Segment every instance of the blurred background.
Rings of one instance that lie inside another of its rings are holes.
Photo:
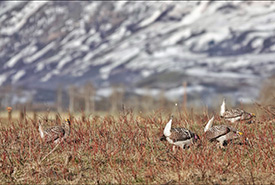
[[[271,1],[256,2],[238,1],[200,1],[184,2],[176,1],[154,2],[130,2],[126,1],[110,2],[30,1],[0,1],[0,103],[1,111],[5,111],[8,106],[16,110],[43,111],[48,110],[62,112],[77,112],[84,111],[91,114],[96,111],[113,112],[127,107],[140,111],[148,111],[158,109],[171,109],[176,102],[181,107],[193,108],[210,107],[216,108],[221,102],[222,98],[226,97],[229,105],[250,104],[257,102],[264,104],[274,103],[275,77],[275,3]]]

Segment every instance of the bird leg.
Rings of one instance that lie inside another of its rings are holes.
[[[221,142],[217,143],[217,148],[219,148],[224,149],[225,147],[223,145],[223,141],[219,141]]]
[[[252,145],[251,141],[247,138],[245,138],[244,143],[244,144],[250,146],[248,147],[252,147]]]

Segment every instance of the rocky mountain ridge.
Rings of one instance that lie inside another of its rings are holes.
[[[236,101],[243,101],[248,102],[257,98],[262,84],[265,79],[275,74],[274,52],[275,48],[275,2],[257,2],[235,1],[231,2],[205,1],[180,2],[176,1],[158,2],[132,2],[128,1],[110,2],[59,2],[49,1],[33,2],[8,1],[0,3],[0,86],[8,85],[21,86],[39,93],[46,89],[55,92],[60,83],[66,87],[70,84],[82,85],[91,81],[98,89],[97,96],[109,95],[111,84],[125,84],[128,91],[134,94],[145,94],[144,88],[149,88],[156,93],[164,88],[166,97],[173,99],[177,99],[181,97],[184,91],[182,83],[187,82],[187,92],[192,99],[201,98],[209,105],[218,94],[230,97]]]

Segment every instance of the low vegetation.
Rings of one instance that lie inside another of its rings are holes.
[[[203,136],[203,128],[211,116],[207,113],[200,114],[179,112],[174,115],[173,127],[187,127],[201,136],[201,143],[185,150],[177,147],[174,153],[170,144],[159,140],[165,125],[169,119],[170,112],[159,111],[145,115],[126,111],[113,116],[109,115],[91,116],[85,119],[78,118],[72,119],[72,131],[68,140],[57,145],[44,143],[39,136],[38,125],[31,117],[21,121],[14,119],[10,121],[0,118],[1,129],[0,138],[1,147],[0,152],[0,182],[16,184],[50,184],[54,183],[67,184],[78,184],[82,183],[91,184],[171,184],[175,183],[188,184],[273,184],[275,179],[274,167],[275,163],[274,137],[275,123],[273,114],[268,112],[257,117],[253,124],[235,124],[234,126],[241,130],[251,143],[251,146],[247,145],[230,144],[224,149],[218,149],[215,143],[209,143]],[[216,114],[216,120],[214,124],[223,124],[222,120]],[[263,106],[257,108],[264,110]]]

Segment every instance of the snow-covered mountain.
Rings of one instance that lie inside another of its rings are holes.
[[[210,103],[217,94],[231,97],[236,100],[249,101],[257,98],[262,82],[268,77],[275,74],[275,2],[219,1],[184,2],[176,1],[154,2],[132,2],[128,1],[108,2],[96,1],[92,2],[16,1],[0,2],[0,86],[10,84],[31,89],[46,89],[54,91],[59,84],[66,85],[72,84],[82,85],[88,81],[92,82],[98,88],[107,89],[113,84],[124,83],[130,91],[140,94],[145,92],[144,87],[148,87],[157,92],[161,89],[165,89],[165,95],[171,99],[176,99],[184,93],[182,82],[187,81],[187,93],[195,97],[201,97],[206,103]],[[103,92],[99,90],[99,95]]]

